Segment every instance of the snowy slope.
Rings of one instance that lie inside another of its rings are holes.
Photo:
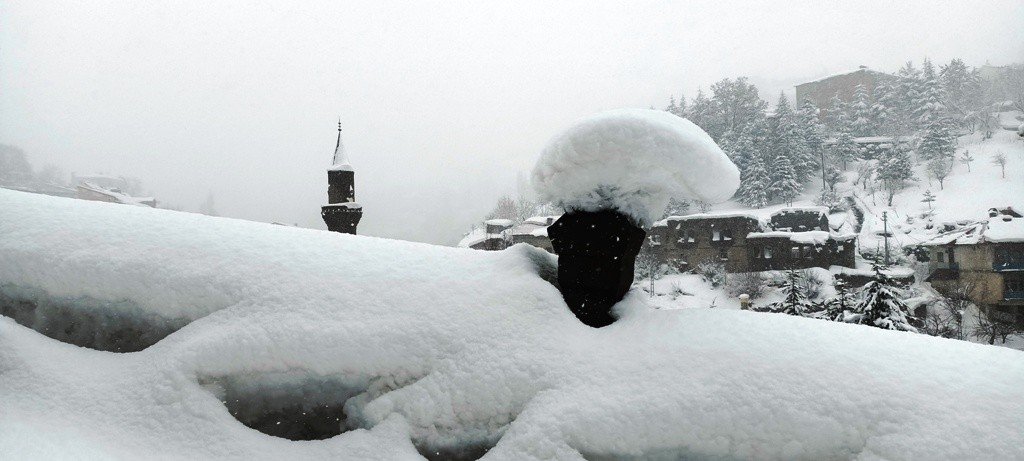
[[[490,446],[483,460],[643,458],[752,459],[1020,459],[1024,453],[1024,353],[913,334],[785,316],[718,309],[655,310],[634,294],[618,305],[624,318],[600,331],[583,326],[569,312],[556,289],[537,275],[551,270],[552,257],[523,244],[502,252],[479,252],[0,190],[0,289],[76,301],[83,293],[93,300],[126,301],[109,305],[89,301],[81,308],[137,310],[190,323],[141,353],[104,353],[61,343],[0,317],[0,459],[422,459],[421,454],[453,447]],[[313,402],[346,403],[346,415],[358,428],[327,440],[295,442],[259,433],[237,422],[220,401],[230,380],[257,382],[268,403],[295,388]]]

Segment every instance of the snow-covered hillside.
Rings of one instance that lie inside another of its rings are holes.
[[[141,352],[120,354],[67,345],[0,316],[0,459],[422,459],[474,454],[489,460],[572,459],[1017,459],[1024,456],[1024,356],[1021,352],[880,329],[778,315],[716,309],[655,310],[639,295],[630,295],[617,307],[623,318],[608,328],[592,329],[577,322],[546,278],[554,266],[552,256],[523,244],[502,252],[479,252],[0,190],[0,297],[43,306],[62,306],[73,320],[80,310],[105,310],[119,316],[183,327]],[[325,440],[297,442],[251,430],[233,417],[281,416],[269,425],[294,425],[308,413],[325,413],[328,406],[349,431]]]

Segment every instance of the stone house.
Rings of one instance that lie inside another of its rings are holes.
[[[928,250],[929,262],[929,275],[926,280],[935,288],[941,291],[968,285],[972,288],[969,293],[970,300],[992,315],[1006,321],[1024,324],[1024,217],[1010,209],[1002,210],[992,209],[988,220],[975,223],[940,235],[921,245]]]
[[[839,235],[830,230],[825,207],[811,207],[807,208],[786,208],[772,214],[765,223],[753,215],[742,213],[730,213],[700,214],[668,218],[657,223],[650,229],[647,244],[652,247],[659,260],[675,266],[678,270],[687,270],[704,260],[722,261],[729,273],[816,267],[827,268],[834,265],[854,267],[855,252],[854,235]]]
[[[157,203],[155,198],[149,197],[135,197],[128,195],[117,189],[108,189],[92,183],[81,183],[76,186],[77,193],[76,197],[85,200],[134,205],[140,205],[152,207],[156,207]]]
[[[458,246],[481,250],[493,251],[502,250],[517,243],[525,243],[553,253],[553,248],[547,234],[547,228],[560,216],[539,216],[532,217],[517,225],[510,219],[492,219],[485,221],[482,229],[475,230],[464,237]]]

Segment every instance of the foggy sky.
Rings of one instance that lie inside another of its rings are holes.
[[[623,107],[665,107],[670,94],[691,96],[724,77],[749,76],[773,105],[780,89],[792,94],[792,85],[862,65],[893,72],[905,61],[930,57],[937,65],[959,56],[970,66],[1024,62],[1024,1],[909,2],[597,2],[297,2],[265,1],[197,2],[0,0],[0,142],[23,147],[35,167],[55,163],[69,173],[104,173],[138,177],[157,200],[195,211],[211,192],[221,216],[325,229],[318,210],[326,201],[326,170],[333,154],[338,116],[356,177],[356,197],[365,206],[359,234],[453,245],[505,193],[515,196],[517,173],[527,174],[545,142],[574,119],[602,110]]]

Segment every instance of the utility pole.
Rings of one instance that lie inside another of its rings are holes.
[[[887,228],[887,212],[883,212],[883,224],[884,234],[883,232],[884,240],[885,256],[884,263],[888,267],[890,258],[888,238],[889,238],[889,234]]]

